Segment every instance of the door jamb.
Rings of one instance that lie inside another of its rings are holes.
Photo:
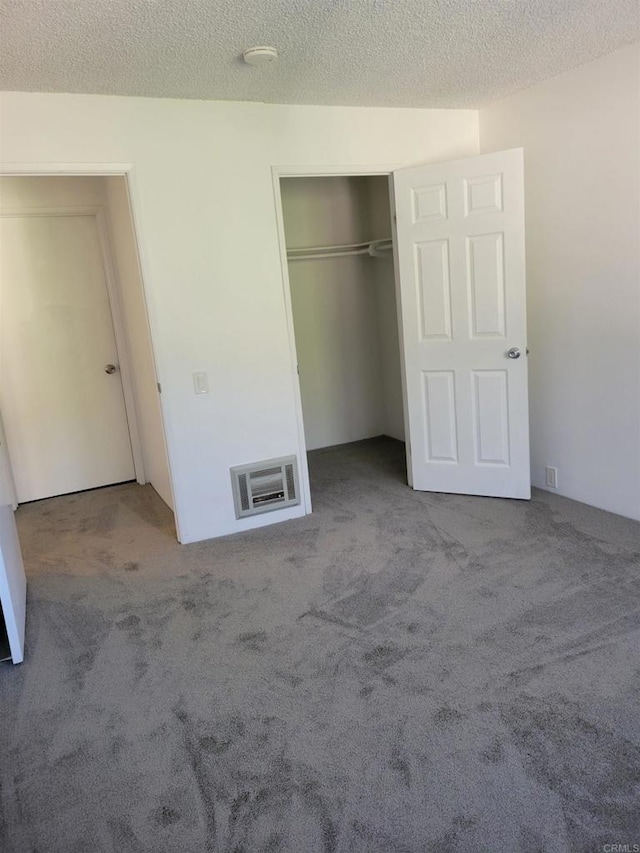
[[[105,272],[105,278],[112,319],[121,375],[125,408],[127,416],[136,480],[141,486],[147,482],[144,466],[142,448],[135,399],[132,363],[120,294],[121,285],[113,255],[113,246],[104,208],[99,208],[96,212],[96,222]]]
[[[362,165],[333,166],[329,165],[321,166],[271,166],[278,243],[282,276],[283,298],[286,320],[290,362],[290,371],[294,400],[298,441],[298,455],[302,497],[302,503],[306,514],[312,513],[312,508],[300,385],[291,296],[291,285],[289,276],[280,179],[290,177],[351,177],[386,176],[391,181],[393,173],[400,165]],[[404,379],[404,363],[401,357],[404,407],[406,411],[406,389]],[[394,270],[396,281],[396,300],[399,294],[396,264]],[[392,220],[392,237],[395,246],[395,228]],[[400,326],[401,311],[398,304],[398,317]]]

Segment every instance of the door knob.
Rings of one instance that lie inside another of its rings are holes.
[[[517,347],[513,347],[508,350],[506,354],[508,358],[513,359],[518,359],[521,355],[520,349]]]
[[[104,370],[105,368],[105,373],[110,374],[116,373],[117,369],[118,369],[116,365],[112,364],[106,364]]]

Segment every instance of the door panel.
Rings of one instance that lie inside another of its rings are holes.
[[[6,216],[0,220],[0,401],[18,500],[22,502],[134,479],[134,467],[119,371],[108,375],[104,366],[118,362],[96,219],[90,215]]]
[[[0,602],[4,619],[11,657],[14,664],[22,662],[24,655],[24,644],[26,609],[26,579],[12,506],[0,504]]]
[[[530,498],[524,244],[524,215],[522,150],[513,150],[453,162],[398,170],[394,174],[397,257],[409,433],[408,462],[414,489],[521,498]],[[510,348],[518,347],[521,357],[509,358]]]

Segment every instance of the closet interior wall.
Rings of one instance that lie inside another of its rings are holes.
[[[288,265],[306,442],[308,451],[386,434],[404,441],[404,422],[393,258],[390,252],[384,258],[360,255],[332,258],[290,260]],[[387,176],[343,177],[283,177],[281,191],[287,249],[350,244],[391,237],[389,185]]]

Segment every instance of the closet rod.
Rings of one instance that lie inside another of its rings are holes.
[[[329,251],[322,253],[317,253],[313,254],[309,253],[292,255],[288,254],[288,261],[305,260],[311,260],[327,258],[348,257],[346,256],[369,255],[369,248],[363,248],[361,249],[353,249],[342,251]]]
[[[392,242],[390,238],[374,240],[360,243],[343,244],[334,246],[322,246],[287,250],[287,256],[289,260],[304,260],[361,255],[369,255],[373,257],[380,257],[392,250]]]

